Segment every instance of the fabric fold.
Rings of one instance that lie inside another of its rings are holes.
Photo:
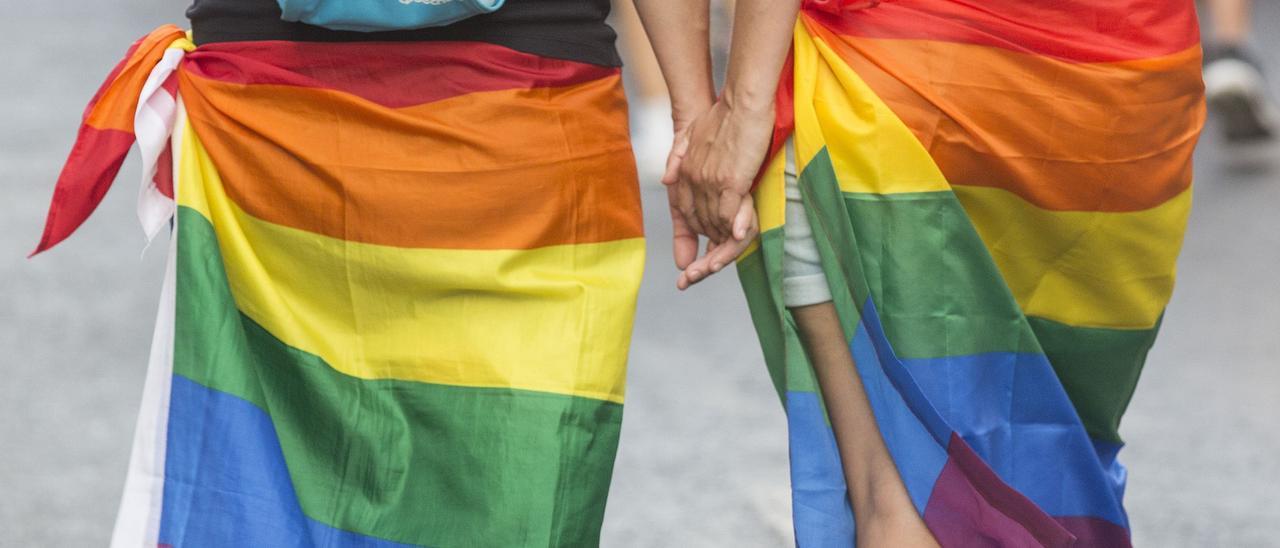
[[[136,141],[135,120],[141,118],[148,136],[146,155],[147,169],[144,173],[144,187],[139,199],[139,211],[149,236],[153,235],[157,216],[163,216],[163,200],[153,197],[148,187],[155,184],[157,193],[163,194],[155,180],[159,173],[153,173],[163,152],[162,144],[170,126],[162,119],[153,119],[163,101],[157,94],[169,77],[152,73],[159,63],[174,67],[184,51],[194,47],[187,38],[186,32],[173,25],[167,25],[156,29],[130,46],[125,56],[110,73],[86,108],[73,148],[57,180],[42,236],[31,256],[46,251],[66,239],[84,223],[100,203],[112,184],[130,149]]]
[[[737,265],[766,361],[788,415],[796,537],[800,546],[853,545],[855,530],[839,459],[814,373],[782,301],[783,234],[787,227],[779,146],[793,134],[801,189],[836,308],[882,435],[916,508],[942,546],[1129,546],[1129,524],[1121,501],[1125,478],[1117,429],[1172,291],[1174,268],[1190,205],[1190,159],[1204,116],[1196,16],[1191,1],[1145,4],[1074,0],[1050,5],[1008,1],[982,4],[912,0],[859,1],[805,1],[777,98],[773,159],[762,168],[754,193],[763,233]]]
[[[627,353],[644,258],[643,222],[619,69],[561,60],[474,42],[331,43],[225,42],[195,47],[177,27],[162,27],[138,42],[93,102],[57,189],[39,253],[65,239],[93,211],[135,141],[143,153],[143,178],[137,211],[149,237],[173,223],[170,259],[126,489],[116,524],[113,546],[582,546],[597,545],[621,427]]]

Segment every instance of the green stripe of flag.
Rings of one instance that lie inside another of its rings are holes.
[[[309,517],[341,529],[403,543],[439,546],[516,546],[591,545],[597,544],[620,428],[622,406],[611,402],[529,391],[461,387],[392,380],[364,380],[339,373],[317,357],[286,346],[236,309],[229,288],[212,225],[196,211],[184,207],[179,210],[178,277],[174,372],[205,386],[243,398],[271,415],[301,507]]]
[[[1028,317],[1029,321],[1090,436],[1095,438],[1117,443],[1121,441],[1118,430],[1120,420],[1133,395],[1148,352],[1154,343],[1160,324],[1145,330],[1129,330],[1077,327],[1038,317]]]
[[[807,166],[801,177],[801,189],[816,214],[811,217],[826,262],[839,262],[835,272],[852,288],[854,302],[864,303],[869,295],[875,303],[887,336],[900,358],[926,358],[994,352],[1039,352],[1039,348],[1003,278],[959,201],[950,191],[894,194],[841,193],[825,148]]]

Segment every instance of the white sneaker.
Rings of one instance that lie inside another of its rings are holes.
[[[1266,94],[1263,76],[1255,63],[1236,48],[1223,48],[1213,54],[1204,69],[1204,79],[1208,104],[1224,129],[1227,140],[1233,142],[1262,140],[1274,137],[1280,127],[1280,113]]]

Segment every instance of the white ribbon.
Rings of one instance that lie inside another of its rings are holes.
[[[158,541],[164,487],[168,417],[174,338],[177,226],[169,244],[164,280],[140,410],[136,425],[129,469],[110,545],[114,548],[156,547]],[[182,49],[170,48],[151,73],[143,88],[135,116],[135,136],[143,160],[143,178],[138,200],[138,214],[149,244],[176,212],[176,202],[160,192],[155,181],[160,166],[159,161],[167,145],[173,144],[173,165],[164,167],[173,170],[180,156],[174,126],[184,122],[178,118],[182,108],[180,100],[163,87],[172,78],[185,53]],[[177,180],[174,172],[175,196]]]
[[[176,96],[163,86],[171,78],[176,78],[176,71],[186,52],[179,48],[169,48],[150,74],[140,95],[134,121],[135,139],[140,150],[143,165],[141,186],[138,198],[138,216],[149,245],[159,231],[167,225],[175,213],[176,205],[173,199],[161,193],[157,187],[155,179],[159,169],[159,160],[167,145],[174,126],[177,110]]]

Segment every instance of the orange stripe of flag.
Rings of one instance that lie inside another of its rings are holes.
[[[1184,191],[1191,182],[1190,158],[1204,115],[1198,46],[1165,57],[1124,62],[1081,64],[983,46],[923,40],[889,40],[839,36],[820,26],[807,26],[834,49],[912,130],[952,184],[1003,188],[1042,208],[1054,210],[1141,211],[1160,204]]]
[[[181,74],[181,90],[194,130],[202,137],[232,199],[249,214],[269,222],[346,240],[402,247],[469,249],[525,249],[552,245],[611,241],[643,235],[634,161],[630,148],[620,78],[616,75],[568,87],[480,92],[408,108],[390,109],[346,93],[323,89],[269,85],[241,85],[209,80],[185,72]]]

